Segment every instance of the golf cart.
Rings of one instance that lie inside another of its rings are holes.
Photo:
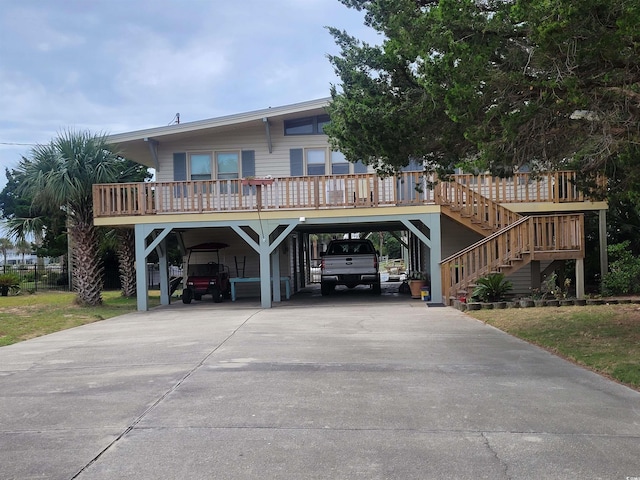
[[[182,294],[182,301],[186,304],[190,304],[192,300],[201,300],[203,295],[211,295],[215,303],[220,303],[225,298],[231,298],[230,276],[228,267],[220,263],[220,250],[230,245],[223,243],[203,243],[189,248],[188,253],[186,267],[187,278]],[[215,252],[216,256],[216,261],[210,260]]]

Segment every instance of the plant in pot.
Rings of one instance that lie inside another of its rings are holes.
[[[9,292],[17,293],[19,290],[21,281],[19,276],[13,273],[6,273],[0,275],[0,296],[8,296]]]
[[[504,308],[506,305],[505,299],[507,294],[511,291],[513,287],[512,283],[505,278],[504,274],[500,273],[492,273],[477,280],[472,294],[472,298],[476,298],[485,303],[499,303],[498,308]]]
[[[421,298],[421,289],[428,285],[428,276],[425,272],[415,271],[409,271],[406,276],[407,281],[411,292],[411,298]]]

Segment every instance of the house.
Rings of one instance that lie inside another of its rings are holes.
[[[589,200],[574,187],[575,172],[555,172],[535,177],[522,172],[507,180],[485,175],[459,175],[431,186],[435,178],[426,177],[420,165],[411,164],[397,177],[379,178],[362,163],[348,163],[342,154],[330,150],[323,126],[330,121],[325,109],[328,98],[211,119],[113,135],[108,138],[128,158],[155,170],[155,182],[94,185],[94,224],[135,228],[138,296],[138,309],[147,310],[147,258],[155,249],[160,260],[161,304],[170,303],[166,242],[169,234],[176,234],[185,253],[193,245],[209,242],[223,242],[230,246],[219,252],[234,278],[241,279],[235,286],[260,297],[265,309],[282,300],[283,288],[295,292],[306,285],[312,262],[308,236],[319,233],[398,232],[409,252],[409,269],[429,272],[433,301],[447,303],[466,292],[478,277],[493,271],[505,271],[523,293],[540,284],[541,277],[568,259],[576,260],[576,291],[579,296],[584,293],[584,212],[599,211],[601,245],[603,249],[607,203]]]

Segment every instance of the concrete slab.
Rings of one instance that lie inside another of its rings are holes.
[[[365,291],[343,292],[325,299],[311,292],[263,311],[256,299],[236,302],[177,304],[99,322],[0,349],[0,463],[3,478],[100,479],[127,478],[146,479],[205,478],[236,479],[345,478],[380,479],[479,478],[534,478],[573,479],[640,477],[640,394],[585,370],[449,308],[427,308],[423,302],[389,292],[378,298]]]

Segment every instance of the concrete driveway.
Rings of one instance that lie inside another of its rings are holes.
[[[448,308],[428,308],[420,301],[394,295],[375,297],[362,292],[346,292],[326,299],[304,293],[264,311],[257,301],[181,304],[131,314],[43,337],[0,349],[0,477],[4,479],[352,479],[622,479],[640,477],[640,394],[589,372]]]

